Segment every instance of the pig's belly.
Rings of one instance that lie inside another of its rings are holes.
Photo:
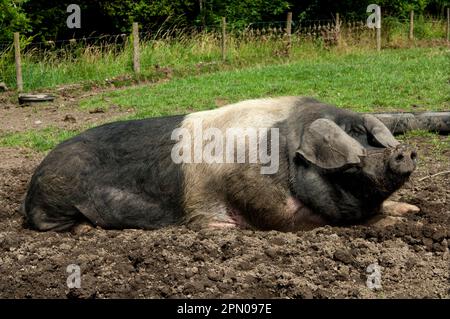
[[[308,230],[323,226],[327,224],[326,220],[319,215],[315,213],[309,208],[301,202],[301,201],[294,197],[290,196],[287,200],[287,209],[293,216],[293,221],[291,225],[292,231],[301,230]]]
[[[313,213],[312,211],[297,199],[291,196],[287,198],[285,208],[285,210],[280,212],[272,212],[275,214],[282,214],[283,218],[285,218],[285,227],[282,231],[287,231],[310,230],[327,224],[325,220],[318,215]],[[238,228],[249,229],[256,228],[246,221],[244,213],[235,208],[225,205],[223,205],[220,210],[222,214],[216,215],[218,217],[209,223],[208,226],[212,228]]]

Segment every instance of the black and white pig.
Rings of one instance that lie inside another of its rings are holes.
[[[36,170],[31,180],[22,208],[30,227],[43,231],[52,230],[59,231],[68,230],[81,223],[88,223],[108,229],[140,228],[153,229],[176,224],[188,224],[203,227],[245,227],[264,230],[294,231],[327,224],[345,225],[363,222],[382,213],[384,209],[399,210],[418,209],[411,205],[384,201],[404,184],[416,166],[416,152],[398,142],[384,125],[372,115],[360,114],[321,103],[314,99],[302,97],[281,97],[270,99],[249,100],[215,109],[186,115],[117,122],[90,129],[79,135],[63,142],[50,152]],[[255,138],[249,134],[256,130],[257,149],[252,148]],[[238,129],[234,136],[225,133],[229,129]],[[205,161],[208,151],[213,160]],[[200,143],[196,135],[201,134]]]

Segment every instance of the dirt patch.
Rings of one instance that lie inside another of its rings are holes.
[[[40,233],[24,228],[18,209],[29,178],[44,155],[32,151],[0,148],[0,298],[38,298],[47,297],[65,298],[160,297],[166,298],[183,297],[209,298],[214,297],[364,298],[417,297],[450,298],[449,255],[450,231],[450,175],[442,175],[420,181],[422,177],[449,169],[450,157],[447,149],[434,149],[426,138],[414,138],[410,141],[417,145],[422,159],[410,182],[393,197],[418,205],[422,211],[411,215],[404,221],[396,225],[384,228],[357,226],[345,228],[325,227],[305,232],[289,233],[240,230],[210,230],[194,231],[184,227],[174,227],[153,231],[132,230],[112,231],[97,229],[82,235],[73,235],[69,233]],[[79,264],[81,273],[81,289],[68,289],[66,267],[71,264]],[[371,289],[367,288],[368,267],[375,264],[380,267],[381,288]]]
[[[36,103],[29,106],[19,106],[18,104],[6,103],[0,104],[0,117],[1,121],[0,134],[30,130],[43,129],[50,126],[70,130],[81,129],[93,124],[99,124],[119,118],[133,113],[133,109],[125,110],[113,105],[103,108],[95,110],[82,110],[77,105],[78,100],[72,97],[59,96],[53,103]]]
[[[97,125],[113,121],[119,118],[136,113],[133,108],[125,109],[111,103],[105,98],[105,105],[100,108],[85,110],[79,108],[79,104],[80,100],[104,93],[123,90],[131,87],[148,86],[167,82],[172,78],[168,74],[168,68],[155,69],[155,74],[147,78],[142,76],[137,78],[125,75],[114,77],[98,83],[72,84],[61,85],[54,88],[40,89],[35,90],[33,93],[47,93],[56,97],[54,101],[50,103],[37,103],[26,105],[20,105],[17,98],[17,94],[14,90],[0,93],[0,136],[5,133],[18,132],[34,129],[43,129],[50,126],[65,129],[72,130],[83,129],[94,124]]]

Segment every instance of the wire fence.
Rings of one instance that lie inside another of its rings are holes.
[[[381,49],[381,40],[385,48],[399,41],[404,41],[412,43],[417,40],[434,40],[449,44],[450,24],[450,17],[447,12],[447,19],[434,17],[418,17],[414,19],[401,19],[390,17],[383,18],[381,32],[381,37],[377,37],[374,29],[369,28],[366,21],[342,18],[337,14],[331,19],[294,20],[288,15],[286,21],[257,21],[246,25],[228,24],[223,20],[222,24],[207,25],[200,27],[181,27],[173,26],[167,29],[162,28],[157,31],[141,30],[134,33],[128,33],[100,35],[92,35],[80,38],[39,41],[28,40],[23,36],[19,42],[15,44],[29,61],[33,59],[39,62],[40,68],[27,72],[35,77],[46,70],[40,61],[46,61],[46,64],[76,61],[79,57],[89,55],[96,56],[104,52],[114,57],[126,53],[130,55],[130,61],[134,66],[135,73],[139,73],[140,67],[140,51],[157,50],[161,43],[180,43],[178,50],[182,51],[184,46],[191,46],[198,41],[198,47],[209,47],[212,52],[216,46],[217,52],[221,51],[222,60],[226,60],[233,54],[239,54],[238,47],[244,43],[253,42],[255,45],[269,41],[273,44],[273,50],[265,50],[266,54],[289,57],[293,49],[303,43],[308,42],[316,43],[326,48],[343,45],[370,45]],[[14,71],[14,42],[0,42],[0,82],[5,81],[11,84],[16,71],[22,68],[20,64],[21,59],[15,56],[16,63]],[[211,60],[220,60],[219,56],[207,53],[207,58]],[[144,65],[155,62],[144,55]],[[168,52],[173,59],[177,58],[176,53]],[[22,89],[17,78],[17,89]],[[140,48],[133,47],[140,42]],[[184,50],[185,54],[195,54]],[[138,42],[132,40],[138,38]]]
[[[106,34],[102,35],[77,38],[29,42],[25,41],[24,48],[29,48],[47,50],[64,47],[68,48],[81,45],[90,46],[96,46],[100,47],[105,46],[126,44],[131,34],[123,33],[119,34]],[[237,36],[262,36],[266,35],[281,36],[285,35],[286,31],[286,21],[258,21],[244,25],[235,25],[231,24],[227,25],[227,34]],[[218,24],[209,24],[211,25],[186,27],[175,27],[165,30],[159,30],[154,32],[148,31],[140,31],[139,34],[141,41],[163,40],[172,40],[182,36],[196,35],[202,33],[207,33],[220,35],[221,26]],[[310,19],[308,20],[292,20],[292,35],[303,36],[324,36],[324,31],[337,30],[336,19]],[[429,29],[428,34],[421,32],[416,35],[416,39],[432,38],[441,39],[446,39],[446,34],[447,22],[445,18],[432,17],[421,17],[416,23],[415,27],[420,29]],[[383,22],[383,27],[388,32],[392,32],[397,31],[400,35],[407,36],[408,34],[405,30],[409,29],[410,19],[402,18],[393,18],[387,17]],[[366,20],[346,20],[344,19],[339,22],[341,30],[350,34],[365,31],[369,34],[374,31],[367,26]],[[0,42],[0,51],[11,49],[13,45],[12,41],[10,42]]]
[[[77,38],[31,42],[26,43],[26,47],[40,48],[45,49],[57,48],[63,46],[72,46],[76,44],[93,45],[97,46],[114,44],[119,45],[126,43],[130,34],[122,33],[120,34],[109,34]],[[274,21],[268,22],[261,21],[248,24],[244,26],[240,25],[227,25],[227,32],[234,35],[263,35],[267,34],[282,35],[286,32],[286,21]],[[174,39],[181,35],[185,36],[197,34],[204,32],[213,33],[219,33],[222,26],[215,24],[201,27],[174,27],[168,30],[152,32],[148,31],[143,31],[139,32],[141,40]],[[336,29],[336,19],[317,19],[315,20],[304,20],[292,21],[292,34],[302,35],[315,33],[322,36],[322,30],[329,30]],[[345,29],[349,32],[356,32],[361,30],[372,31],[367,25],[365,20],[341,20],[341,29]],[[432,26],[436,29],[441,29],[441,38],[445,38],[446,26],[447,23],[445,19],[439,19],[435,18],[431,19],[424,18],[419,21],[419,27],[423,27]],[[410,19],[398,18],[393,19],[387,18],[385,24],[386,29],[395,26],[400,26],[404,28],[409,28]],[[0,50],[8,49],[12,47],[13,43],[12,42],[0,42]],[[438,34],[435,38],[439,38]]]

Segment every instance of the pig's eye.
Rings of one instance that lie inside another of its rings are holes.
[[[347,169],[346,168],[345,173],[353,174],[351,173],[357,173],[361,170],[357,167],[352,167]]]
[[[369,132],[367,132],[367,139],[369,146],[375,147],[378,148],[384,148],[382,144],[376,140],[374,136]]]
[[[353,131],[357,133],[358,134],[366,134],[366,130],[364,126],[362,125],[357,125],[353,127]]]

